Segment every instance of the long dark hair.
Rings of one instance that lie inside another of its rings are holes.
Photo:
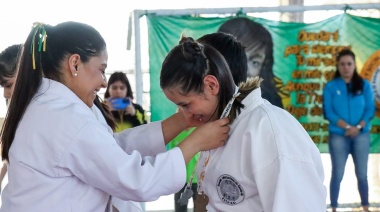
[[[266,99],[273,104],[280,107],[283,107],[282,102],[275,84],[275,76],[273,70],[274,59],[273,54],[273,43],[271,35],[267,29],[262,25],[245,17],[238,17],[229,20],[223,23],[218,30],[219,32],[223,32],[231,34],[235,36],[238,41],[242,43],[248,52],[252,48],[257,48],[264,49],[265,55],[265,59],[262,65],[259,76],[263,79],[261,85],[262,93],[262,97]]]
[[[353,94],[361,94],[363,89],[364,84],[363,82],[363,78],[358,74],[356,64],[355,62],[355,67],[351,81],[351,85],[349,90],[348,91]],[[338,78],[341,77],[339,70],[339,60],[344,56],[351,56],[354,62],[356,58],[354,52],[349,49],[342,49],[338,54],[336,58],[336,70],[334,78]]]
[[[199,93],[203,93],[203,80],[206,75],[214,75],[218,81],[220,86],[220,90],[218,94],[218,105],[216,115],[220,116],[228,102],[233,96],[235,85],[227,63],[221,54],[217,50],[210,46],[196,42],[193,38],[182,36],[179,45],[175,46],[167,55],[162,65],[160,76],[160,85],[162,89],[174,88],[175,87],[179,88],[182,94],[187,94],[190,92]],[[239,102],[235,101],[232,109],[238,107],[240,108],[244,106]],[[235,113],[230,113],[230,119],[234,119],[236,115]]]
[[[106,48],[106,43],[98,31],[92,27],[83,23],[73,22],[65,22],[54,26],[39,24],[35,24],[32,29],[26,40],[20,63],[20,66],[14,90],[4,124],[1,133],[2,159],[9,160],[9,150],[14,139],[17,128],[29,104],[37,92],[41,84],[43,77],[60,82],[62,82],[62,74],[61,72],[62,62],[67,57],[73,54],[79,54],[82,62],[85,63],[95,56],[99,56]]]
[[[245,48],[233,35],[222,32],[215,33],[207,34],[198,39],[197,41],[211,46],[213,47],[221,53],[228,64],[234,81],[236,85],[238,85],[243,82],[247,81],[247,56],[245,52]]]
[[[107,104],[103,102],[101,98],[97,95],[95,99],[94,100],[94,105],[99,108],[99,109],[101,112],[107,123],[113,131],[114,132],[116,131],[117,125],[117,124]]]
[[[133,99],[133,94],[130,83],[125,73],[121,72],[116,72],[112,73],[108,81],[108,85],[105,92],[104,97],[106,99],[110,97],[109,90],[111,85],[116,82],[119,81],[126,85],[127,89],[126,97],[131,97],[129,98]]]

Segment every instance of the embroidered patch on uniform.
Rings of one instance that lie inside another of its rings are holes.
[[[232,176],[224,174],[226,175],[223,175],[218,178],[216,186],[217,186],[217,191],[221,201],[229,205],[235,205],[243,201],[245,196],[245,194],[244,190],[240,184],[232,177]]]

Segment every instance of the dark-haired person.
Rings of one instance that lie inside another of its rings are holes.
[[[18,211],[85,211],[102,212],[110,210],[112,196],[125,200],[140,201],[152,201],[163,195],[171,194],[181,189],[186,179],[186,164],[197,152],[212,149],[223,145],[228,136],[229,128],[227,118],[202,125],[197,117],[188,117],[183,113],[177,113],[165,120],[136,127],[114,134],[108,124],[100,122],[98,118],[101,113],[98,107],[94,106],[94,101],[99,90],[108,86],[104,75],[108,59],[106,44],[99,32],[89,25],[77,22],[64,22],[54,26],[38,23],[34,24],[25,42],[17,77],[5,122],[1,132],[2,158],[8,162],[9,181],[2,194],[1,212]],[[166,152],[165,145],[183,130],[193,126],[198,126],[177,148]]]
[[[282,101],[275,83],[275,76],[273,70],[274,59],[273,56],[273,43],[271,34],[263,25],[245,17],[236,17],[238,18],[233,18],[225,22],[219,27],[218,31],[228,33],[234,35],[239,42],[244,46],[248,60],[247,59],[248,69],[248,77],[259,76],[264,80],[261,85],[262,97],[278,107],[283,107]]]
[[[331,156],[332,168],[332,172],[330,184],[330,199],[333,212],[335,212],[338,205],[338,199],[340,188],[340,184],[343,177],[346,163],[349,154],[351,153],[355,167],[355,172],[358,182],[358,188],[361,200],[363,211],[367,212],[369,207],[368,194],[368,184],[367,175],[368,159],[370,151],[370,132],[371,126],[370,122],[374,115],[375,109],[374,95],[371,89],[369,82],[362,78],[357,71],[354,52],[349,49],[343,49],[338,55],[336,59],[337,63],[335,76],[331,81],[326,84],[323,94],[323,106],[325,118],[329,121],[329,151]]]
[[[0,54],[0,85],[4,90],[4,97],[6,101],[7,105],[9,101],[13,92],[13,88],[16,78],[17,68],[17,64],[20,52],[21,52],[22,46],[21,44],[15,44],[10,46],[3,50]],[[0,193],[1,191],[2,182],[6,174],[7,170],[7,165],[6,161],[4,161],[1,168],[0,175]]]
[[[205,123],[225,117],[229,118],[231,122],[230,136],[224,146],[213,150],[201,152],[197,165],[198,192],[204,192],[209,200],[206,211],[268,211],[317,212],[326,211],[326,190],[323,184],[324,174],[320,153],[316,146],[300,123],[288,112],[271,104],[261,97],[260,84],[262,80],[258,77],[250,78],[236,86],[234,82],[227,63],[222,55],[215,49],[206,44],[197,42],[189,37],[182,37],[179,45],[175,46],[167,55],[162,65],[160,77],[160,85],[166,97],[181,108],[189,116],[195,117]]]
[[[104,98],[107,102],[113,116],[117,123],[117,128],[116,132],[119,132],[125,129],[142,125],[147,123],[147,120],[145,112],[141,105],[137,104],[133,102],[133,94],[130,83],[125,73],[121,72],[115,72],[111,74],[108,80],[108,84],[105,93]],[[124,108],[113,108],[111,102],[107,99],[114,99],[116,98],[127,98],[130,103]]]
[[[248,66],[247,63],[247,56],[245,51],[245,47],[231,34],[226,33],[222,32],[216,32],[214,33],[206,34],[197,39],[198,42],[211,46],[220,52],[226,61],[228,65],[232,75],[235,85],[239,85],[240,83],[244,83],[247,79]],[[208,198],[199,193],[194,204],[194,208],[195,212],[205,211],[207,206]]]
[[[228,64],[234,81],[236,85],[246,81],[248,76],[248,69],[247,60],[248,62],[247,56],[245,52],[245,48],[242,43],[237,40],[236,37],[231,34],[226,33],[222,32],[215,32],[217,33],[212,33],[204,35],[197,39],[198,42],[206,44],[213,47],[221,53]]]

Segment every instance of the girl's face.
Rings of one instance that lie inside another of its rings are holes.
[[[109,93],[111,98],[125,98],[127,94],[127,86],[123,83],[120,81],[115,81],[115,82],[109,85]]]
[[[247,72],[248,77],[252,77],[257,76],[259,75],[263,64],[265,59],[265,49],[263,48],[247,48],[246,51],[248,66],[248,74]]]
[[[353,75],[356,65],[354,60],[352,56],[348,55],[345,55],[340,58],[338,62],[338,66],[339,72],[342,78],[347,79],[351,79]]]
[[[17,77],[12,77],[10,78],[5,78],[5,81],[1,85],[4,89],[4,97],[7,101],[8,100],[10,99],[13,92],[15,82],[16,78]]]
[[[183,111],[187,117],[197,120],[204,123],[218,119],[216,112],[218,103],[218,91],[213,90],[208,86],[204,86],[204,92],[199,94],[197,93],[191,92],[185,95],[180,93],[178,88],[163,89],[163,91],[166,97],[175,104],[179,106]]]

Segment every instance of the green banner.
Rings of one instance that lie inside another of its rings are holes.
[[[347,14],[342,14],[319,22],[310,24],[300,23],[290,23],[274,21],[247,16],[251,21],[261,24],[270,34],[273,44],[273,51],[269,52],[273,55],[273,63],[266,71],[273,71],[275,78],[275,85],[268,95],[270,97],[278,95],[282,101],[277,105],[282,107],[296,117],[308,132],[322,153],[328,152],[327,138],[328,134],[327,129],[328,122],[323,118],[322,101],[322,94],[325,83],[333,77],[335,70],[335,55],[340,49],[350,47],[355,53],[357,66],[361,75],[371,83],[376,99],[376,117],[372,120],[371,147],[371,152],[380,153],[380,77],[378,73],[380,69],[380,19],[360,17]],[[185,16],[163,16],[147,15],[148,26],[149,52],[151,112],[151,120],[155,121],[164,119],[176,112],[176,106],[165,98],[159,85],[159,77],[162,62],[170,49],[177,45],[181,34],[197,39],[205,34],[216,32],[224,22],[237,17],[212,18]]]

